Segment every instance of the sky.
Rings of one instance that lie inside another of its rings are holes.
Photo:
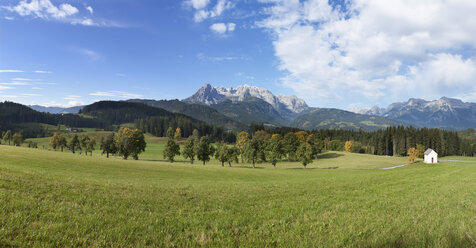
[[[444,96],[457,98],[476,103],[476,4],[473,0],[216,0],[3,0],[0,3],[0,101],[12,101],[28,104],[66,107],[91,103],[100,100],[123,100],[133,98],[160,99],[185,99],[206,83],[216,86],[234,87],[245,84],[266,88],[277,94],[295,95],[304,99],[310,106],[339,108],[350,110],[377,105],[381,107],[411,98],[434,100]]]

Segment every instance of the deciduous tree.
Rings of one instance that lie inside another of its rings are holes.
[[[414,162],[417,157],[418,159],[418,152],[416,148],[412,147],[408,149],[407,153],[409,157],[408,156],[408,160],[411,162]]]
[[[11,130],[7,130],[2,136],[2,139],[6,142],[8,142],[8,145],[11,145],[12,138],[13,134],[12,136],[12,132]]]
[[[266,155],[267,161],[269,161],[274,167],[275,169],[277,163],[284,155],[284,151],[281,137],[278,135],[273,135],[271,139],[268,143],[266,149],[267,150]]]
[[[136,129],[132,130],[132,129],[122,127],[115,136],[115,144],[117,148],[117,153],[122,156],[126,160],[130,155],[136,160],[138,160],[138,155],[145,151],[146,145],[144,134],[140,130]],[[173,131],[172,134],[173,136]]]
[[[12,137],[13,142],[14,146],[21,146],[21,143],[22,145],[24,138],[23,140],[23,136],[22,133],[18,132],[16,132]]]
[[[346,141],[344,147],[344,151],[346,152],[350,152],[348,153],[352,152],[352,150],[353,142],[351,141]]]
[[[215,150],[213,146],[209,137],[207,136],[202,136],[200,140],[197,151],[197,156],[198,160],[203,162],[203,164],[204,166],[206,162],[210,161],[210,157],[215,153]]]
[[[422,144],[417,144],[416,149],[417,155],[416,153],[417,157],[418,158],[422,158],[424,157],[424,153],[426,150],[425,146],[421,145]]]
[[[76,151],[81,149],[81,145],[78,135],[75,134],[71,140],[70,141],[68,147],[69,145],[69,149],[72,151],[73,155]]]
[[[248,162],[252,162],[253,168],[255,168],[255,163],[258,162],[262,161],[266,161],[265,154],[265,142],[259,138],[253,137],[246,145],[244,151],[244,156],[247,160]]]
[[[90,155],[91,157],[92,155],[92,153],[95,149],[96,142],[94,138],[93,138],[89,140],[86,147],[86,156],[89,151]]]
[[[180,148],[178,144],[176,143],[174,139],[169,138],[167,141],[163,154],[164,159],[166,159],[173,164],[175,156],[180,155]]]
[[[180,128],[178,128],[180,127],[176,128],[174,135],[174,139],[178,141],[179,140],[182,138],[182,133]]]
[[[303,164],[304,168],[313,161],[313,151],[312,147],[309,143],[305,142],[298,147],[298,148],[296,152],[297,157],[299,161]]]
[[[249,140],[249,135],[247,132],[243,131],[238,134],[236,144],[239,149],[240,154],[241,158],[241,163],[245,162],[243,160],[244,149],[246,144]]]
[[[293,132],[290,132],[286,134],[283,139],[283,146],[284,150],[290,161],[295,161],[296,157],[296,152],[299,145],[300,144],[299,139]]]
[[[108,158],[109,158],[109,154],[114,154],[117,152],[117,148],[114,139],[115,139],[115,135],[116,134],[112,133],[110,134],[104,138],[104,137],[101,139],[100,148],[102,150],[102,154],[106,153],[107,157]]]
[[[198,142],[196,141],[195,137],[192,136],[188,138],[183,149],[182,153],[185,159],[190,159],[191,164],[195,163],[194,162],[197,151],[197,146]]]

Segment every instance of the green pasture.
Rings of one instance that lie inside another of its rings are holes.
[[[296,163],[279,162],[276,170],[265,164],[256,169],[243,165],[222,168],[215,160],[206,165],[179,162],[172,164],[160,161],[161,139],[148,143],[149,148],[139,161],[80,155],[70,153],[0,145],[0,247],[208,247],[224,246],[267,247],[474,247],[476,236],[476,164],[441,163],[437,165],[418,164],[390,170],[371,169],[401,164],[406,158],[379,157],[361,154],[325,153],[307,169],[303,169]]]

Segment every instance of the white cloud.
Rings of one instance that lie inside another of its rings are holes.
[[[6,86],[1,86],[0,84],[0,90],[11,89],[12,89],[12,87]]]
[[[90,59],[94,61],[97,61],[103,59],[103,56],[99,53],[95,51],[90,49],[77,47],[72,47],[71,50],[76,53],[89,58]]]
[[[215,23],[211,25],[210,28],[213,32],[223,35],[223,34],[232,32],[235,30],[236,24],[234,23]]]
[[[321,103],[327,102],[352,101],[357,102],[363,97],[373,100],[388,101],[399,100],[403,97],[437,98],[443,95],[456,95],[457,91],[471,90],[476,78],[475,50],[476,46],[476,2],[471,0],[446,1],[440,0],[407,1],[403,0],[366,0],[342,1],[346,7],[331,6],[327,0],[288,1],[284,0],[260,0],[268,4],[265,10],[267,17],[256,25],[271,31],[276,56],[279,60],[279,68],[288,74],[280,80],[283,85],[292,89],[309,100]]]
[[[33,87],[30,89],[35,90],[43,90],[43,88],[37,87]]]
[[[37,70],[35,71],[34,72],[34,73],[45,74],[49,74],[53,73],[49,71]]]
[[[0,85],[5,85],[20,86],[31,85],[31,83],[23,82],[24,81],[20,82],[16,82],[4,83],[0,83]]]
[[[16,13],[21,16],[30,16],[35,18],[39,18],[45,20],[54,20],[69,23],[75,25],[79,25],[99,27],[126,27],[123,25],[112,21],[106,20],[99,20],[93,19],[86,17],[80,15],[78,8],[67,3],[63,3],[58,5],[53,4],[50,0],[32,0],[29,2],[26,0],[21,0],[17,5],[13,6],[3,6],[3,8],[11,12]],[[94,12],[93,8],[90,6],[84,6],[91,16]]]
[[[86,6],[85,9],[91,14],[95,13],[94,12],[93,8],[90,6]]]
[[[31,93],[25,93],[20,95],[27,97],[32,97],[41,96],[43,95]]]
[[[126,77],[126,74],[120,73],[116,73],[115,75],[119,77]]]
[[[29,16],[29,15],[40,18],[45,19],[63,19],[70,16],[74,15],[80,11],[77,8],[69,4],[61,4],[58,6],[53,5],[50,0],[31,0],[29,3],[25,0],[21,0],[18,5],[11,7],[5,7],[8,11],[15,12],[22,16]]]
[[[75,95],[68,95],[66,96],[62,99],[74,101],[78,101],[81,96]]]
[[[12,78],[13,81],[33,81],[33,79],[25,78]]]
[[[197,22],[201,22],[207,19],[221,16],[225,11],[234,7],[234,5],[231,1],[227,0],[218,0],[215,5],[209,8],[205,8],[209,6],[210,1],[208,0],[188,0],[184,2],[188,6],[192,6],[195,12],[194,15],[194,21]]]
[[[5,15],[4,19],[10,21],[11,21],[16,19],[14,17],[6,16]]]
[[[0,70],[0,73],[20,73],[24,71],[21,70]]]
[[[94,96],[104,97],[111,98],[121,98],[125,99],[140,98],[144,96],[140,94],[130,93],[122,91],[96,91],[98,92],[89,93],[89,95]]]
[[[204,8],[209,4],[210,0],[189,0],[185,2],[186,4],[191,6],[195,9],[202,9]]]

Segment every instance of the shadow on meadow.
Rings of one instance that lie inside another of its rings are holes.
[[[345,155],[337,153],[331,152],[326,152],[328,153],[320,154],[318,155],[318,159],[329,159],[336,158],[344,156]]]

